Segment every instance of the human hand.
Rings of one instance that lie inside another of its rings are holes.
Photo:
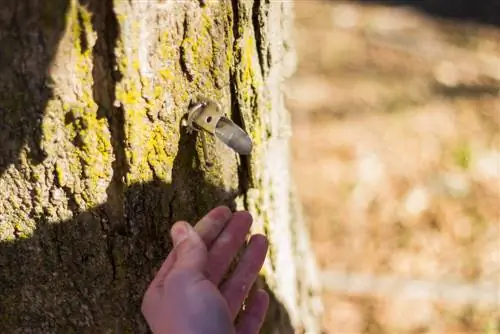
[[[144,296],[141,309],[144,316],[154,334],[257,334],[263,322],[269,301],[268,294],[263,290],[251,289],[257,277],[266,255],[268,246],[267,239],[262,235],[253,235],[231,276],[220,286],[221,281],[235,256],[245,243],[246,237],[252,222],[252,217],[247,211],[233,213],[226,207],[221,206],[214,209],[199,221],[194,228],[182,221],[175,223],[171,231],[174,247],[149,286]],[[244,309],[235,324],[235,319],[245,298],[249,295]]]

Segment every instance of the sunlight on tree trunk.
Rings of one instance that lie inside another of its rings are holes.
[[[272,245],[259,282],[272,292],[272,302],[263,333],[320,332],[318,321],[321,310],[315,264],[290,173],[289,156],[290,121],[281,90],[281,81],[293,73],[295,62],[291,32],[293,21],[291,1],[178,1],[60,0],[48,2],[7,0],[0,10],[0,75],[0,268],[0,329],[1,333],[24,332],[147,332],[139,309],[142,293],[171,247],[168,231],[174,222],[181,219],[194,222],[218,204],[249,210],[255,217],[253,231],[266,234]],[[207,136],[211,167],[205,160],[199,135],[187,133],[181,121],[191,101],[201,95],[218,101],[229,118],[245,130],[254,143],[251,156],[240,156],[214,137]]]

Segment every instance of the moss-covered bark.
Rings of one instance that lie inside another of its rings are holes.
[[[279,82],[293,71],[293,54],[290,42],[291,4],[262,1],[201,1],[184,2],[101,0],[7,1],[0,9],[0,200],[0,332],[147,332],[138,308],[144,289],[170,248],[168,230],[175,221],[182,219],[194,222],[217,204],[249,209],[255,217],[254,231],[266,233],[271,241],[270,255],[263,271],[263,282],[273,292],[274,300],[264,332],[286,333],[301,328],[311,333],[318,330],[312,316],[317,312],[313,264],[308,250],[306,234],[291,197],[288,157],[288,121]],[[213,166],[208,167],[203,158],[201,143],[197,135],[188,135],[181,125],[181,119],[192,98],[200,94],[220,101],[229,116],[249,133],[255,145],[251,157],[241,157],[213,138],[208,139]]]

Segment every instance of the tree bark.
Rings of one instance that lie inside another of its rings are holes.
[[[253,231],[267,234],[271,245],[260,283],[272,292],[272,302],[263,333],[319,332],[317,320],[321,311],[314,262],[289,171],[289,118],[284,105],[280,82],[293,72],[295,60],[291,40],[292,2],[251,1],[69,0],[5,0],[0,10],[0,333],[103,332],[148,332],[139,309],[144,289],[172,246],[167,232],[173,223],[181,219],[194,222],[216,205],[225,204],[233,208],[250,210],[254,217]],[[196,134],[188,134],[180,122],[192,99],[200,94],[218,101],[232,120],[248,132],[254,144],[251,157],[239,156],[215,138],[207,136],[211,166],[203,158],[201,141]]]

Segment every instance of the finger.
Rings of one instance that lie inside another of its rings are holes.
[[[234,319],[238,312],[244,299],[247,295],[249,291],[256,279],[265,259],[268,247],[268,243],[266,237],[262,235],[253,235],[242,257],[240,262],[231,276],[223,285],[221,288],[221,292],[228,304],[231,313]]]
[[[206,245],[208,249],[209,249],[214,241],[223,229],[229,219],[231,218],[232,214],[231,210],[225,206],[220,206],[213,209],[200,220],[195,226],[195,231],[199,234]]]
[[[176,257],[174,253],[172,252],[171,252],[163,263],[153,279],[150,284],[150,287],[156,287],[163,286],[163,282],[173,266],[175,262]]]
[[[190,224],[181,221],[174,224],[171,230],[171,234],[174,243],[174,247],[172,251],[175,260],[172,266],[171,270],[178,269],[183,269],[203,272],[207,262],[207,251],[206,246],[199,235]]]
[[[162,285],[165,278],[171,270],[176,259],[176,254],[177,253],[172,250],[162,264],[159,270],[156,274],[150,285],[151,286],[155,286]],[[184,224],[188,224],[189,223],[182,221],[184,222],[178,222],[173,226],[180,223]]]
[[[250,229],[252,222],[252,218],[249,213],[243,211],[234,213],[224,229],[220,234],[213,244],[209,252],[205,275],[213,284],[218,285],[241,247],[245,244],[246,237]]]
[[[205,244],[212,242],[220,232],[225,224],[232,214],[228,207],[221,206],[212,210],[206,215],[196,224],[195,228],[202,239],[204,239]],[[162,285],[165,278],[172,268],[176,260],[178,252],[171,251],[155,276],[150,285],[150,287]],[[177,224],[185,224],[190,225],[186,222],[182,221],[175,224],[177,229]],[[172,227],[172,231],[174,231],[174,227]]]
[[[269,296],[265,290],[260,289],[256,290],[250,295],[246,309],[240,314],[240,318],[236,325],[236,334],[258,334],[261,327],[264,321],[266,313],[268,308],[269,302]]]

